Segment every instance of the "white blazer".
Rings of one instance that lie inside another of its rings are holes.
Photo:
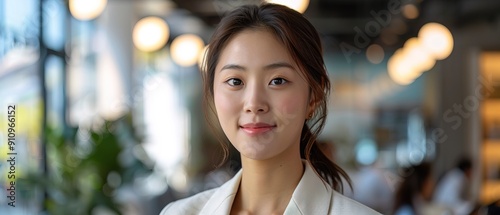
[[[299,183],[293,193],[292,197],[285,210],[284,215],[325,215],[329,214],[342,215],[377,215],[379,213],[339,193],[334,190],[320,179],[307,161],[303,161],[305,164],[305,171]],[[218,188],[205,191],[188,198],[176,201],[169,204],[161,211],[160,215],[175,215],[179,214],[186,215],[192,215],[196,214],[207,215],[229,215],[231,210],[232,204],[239,187],[242,173],[241,169],[233,178]]]

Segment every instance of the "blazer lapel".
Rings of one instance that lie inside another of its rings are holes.
[[[330,204],[333,192],[330,186],[320,178],[316,174],[310,165],[307,161],[303,160],[304,165],[305,169],[304,173],[299,183],[293,193],[292,198],[289,203],[285,211],[284,215],[309,214],[328,214],[330,208]]]
[[[330,208],[330,204],[333,192],[329,185],[320,179],[307,161],[303,160],[303,162],[305,169],[304,173],[299,183],[293,193],[291,199],[284,212],[285,215],[308,214],[327,214]],[[241,180],[242,170],[240,170],[233,178],[218,188],[206,203],[202,210],[201,209],[200,214],[205,215],[219,214],[224,215],[229,214]]]
[[[234,177],[225,183],[214,192],[203,208],[199,213],[203,215],[207,215],[218,214],[225,215],[229,214],[235,197],[239,187],[241,179],[242,170],[240,170]]]

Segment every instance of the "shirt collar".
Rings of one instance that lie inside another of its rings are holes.
[[[204,215],[207,214],[229,214],[235,197],[239,187],[241,179],[242,173],[241,169],[234,177],[225,183],[220,187],[216,190],[209,200],[208,200],[203,208],[200,213]]]
[[[329,210],[332,196],[332,190],[329,184],[325,182],[316,174],[311,165],[307,160],[302,160],[305,167],[305,171],[299,183],[294,191],[291,199],[285,211],[284,215],[293,214],[327,214]]]
[[[324,214],[328,213],[333,192],[330,186],[317,175],[310,164],[305,160],[301,160],[305,168],[303,176],[294,191],[291,199],[285,210],[285,215],[290,214]],[[202,209],[200,214],[229,214],[235,197],[239,187],[242,175],[242,170],[240,170],[234,177],[217,189]]]

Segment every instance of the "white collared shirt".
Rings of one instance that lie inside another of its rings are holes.
[[[379,213],[341,194],[334,190],[320,178],[316,174],[310,165],[308,161],[303,161],[305,167],[305,171],[299,183],[293,193],[291,199],[284,212],[285,215],[320,215],[324,214],[347,215],[375,215]],[[186,215],[193,215],[197,214],[206,215],[226,215],[230,214],[232,205],[240,184],[242,173],[241,169],[233,178],[218,188],[205,191],[188,198],[176,201],[169,204],[163,209],[160,215],[175,215],[179,214]]]

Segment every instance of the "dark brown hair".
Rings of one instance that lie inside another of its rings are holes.
[[[300,71],[310,87],[310,92],[315,103],[314,117],[304,122],[300,143],[301,158],[305,159],[310,162],[317,174],[335,190],[343,192],[342,176],[351,186],[350,178],[341,168],[326,157],[317,145],[317,137],[324,126],[327,113],[327,101],[330,90],[330,83],[323,60],[321,43],[319,35],[311,23],[299,13],[285,6],[265,3],[259,6],[255,5],[248,5],[237,8],[222,19],[214,33],[209,44],[202,69],[202,73],[204,85],[204,100],[206,109],[209,124],[221,134],[220,125],[216,119],[214,103],[214,82],[215,72],[221,53],[230,39],[239,32],[248,29],[265,29],[273,33],[283,44],[299,67]],[[228,154],[227,137],[220,138],[224,140],[223,147],[226,160]]]

